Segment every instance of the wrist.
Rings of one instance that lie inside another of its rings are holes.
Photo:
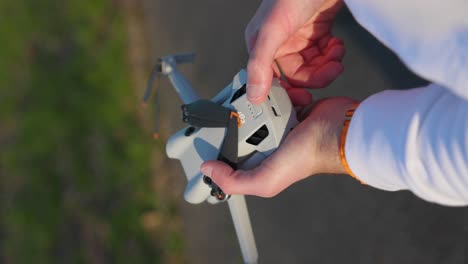
[[[345,140],[348,126],[344,127],[347,112],[351,109],[355,109],[359,102],[346,98],[348,100],[337,108],[336,114],[333,119],[333,144],[331,147],[332,152],[329,158],[332,162],[332,165],[328,173],[339,174],[349,174],[348,170],[349,166],[344,166],[342,155],[344,148]]]
[[[350,106],[349,106],[344,116],[344,120],[342,126],[339,142],[339,152],[341,164],[345,171],[345,173],[349,175],[362,183],[358,177],[353,173],[347,161],[345,149],[347,135],[350,124],[355,111],[359,104],[360,103],[356,103]]]
[[[357,101],[344,97],[335,97],[321,100],[317,102],[309,116],[311,122],[309,122],[312,132],[309,136],[314,137],[315,146],[313,147],[314,151],[312,156],[314,168],[313,174],[325,173],[330,174],[346,174],[348,173],[342,163],[340,156],[340,141],[342,133],[344,117],[348,109],[349,109],[358,102]]]

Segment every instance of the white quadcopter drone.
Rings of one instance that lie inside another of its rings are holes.
[[[251,169],[258,165],[267,157],[274,152],[287,135],[297,124],[296,113],[285,90],[280,86],[278,80],[274,79],[268,98],[262,105],[253,105],[247,100],[246,91],[246,73],[243,69],[234,77],[233,81],[210,100],[200,99],[187,81],[177,68],[177,64],[191,62],[194,58],[194,54],[180,54],[161,57],[152,72],[144,98],[145,102],[149,99],[155,76],[162,74],[168,76],[172,84],[183,102],[182,109],[182,121],[190,125],[171,136],[166,146],[167,157],[180,160],[188,181],[184,195],[185,200],[190,203],[196,204],[207,201],[213,204],[227,201],[231,213],[245,263],[257,263],[258,255],[244,195],[233,195],[225,194],[212,180],[201,173],[200,167],[203,162],[210,160],[220,160],[227,163],[234,169]]]

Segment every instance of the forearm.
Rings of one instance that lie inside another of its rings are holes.
[[[456,96],[445,89],[434,85],[428,87],[403,91],[385,91],[375,95],[363,101],[353,116],[349,129],[345,149],[347,160],[352,171],[364,182],[377,188],[391,191],[395,190],[408,189],[424,199],[434,202],[447,205],[468,205],[468,101]]]
[[[468,7],[468,0],[436,1],[414,0],[409,1],[401,0],[383,1],[361,0],[345,0],[346,4],[357,21],[382,43],[395,52],[408,68],[421,77],[443,86],[459,96],[468,100],[468,17],[466,11]]]

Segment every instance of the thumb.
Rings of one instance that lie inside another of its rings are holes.
[[[208,161],[202,164],[200,169],[203,174],[209,177],[227,194],[242,194],[255,195],[263,197],[273,197],[295,182],[317,173],[323,161],[315,155],[318,143],[317,142],[322,135],[320,131],[325,130],[321,122],[317,123],[310,121],[313,119],[307,119],[298,124],[288,135],[281,146],[252,170],[233,170],[228,164],[218,161]]]
[[[279,193],[284,188],[278,188],[271,179],[275,176],[275,172],[263,164],[263,163],[255,169],[246,171],[242,170],[233,170],[230,166],[223,162],[219,161],[207,161],[201,165],[201,172],[205,175],[211,178],[213,182],[217,184],[226,194],[242,194],[255,195],[263,197],[271,197]],[[268,176],[270,180],[267,179]]]
[[[273,65],[276,53],[282,44],[287,40],[288,36],[282,22],[279,20],[282,18],[275,15],[270,15],[262,24],[256,38],[254,46],[250,54],[250,57],[247,66],[247,71],[248,75],[247,80],[247,97],[249,101],[255,104],[261,104],[266,98],[270,90],[273,74],[272,64]]]

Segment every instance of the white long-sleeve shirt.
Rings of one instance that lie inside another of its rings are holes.
[[[345,154],[351,170],[363,181],[371,186],[390,191],[408,189],[425,200],[446,205],[468,205],[468,0],[439,1],[435,0],[400,0],[384,1],[362,0],[344,0],[358,22],[384,44],[396,53],[405,64],[417,74],[434,83],[426,87],[407,90],[389,90],[378,93],[364,100],[357,109],[352,119],[346,139]]]

